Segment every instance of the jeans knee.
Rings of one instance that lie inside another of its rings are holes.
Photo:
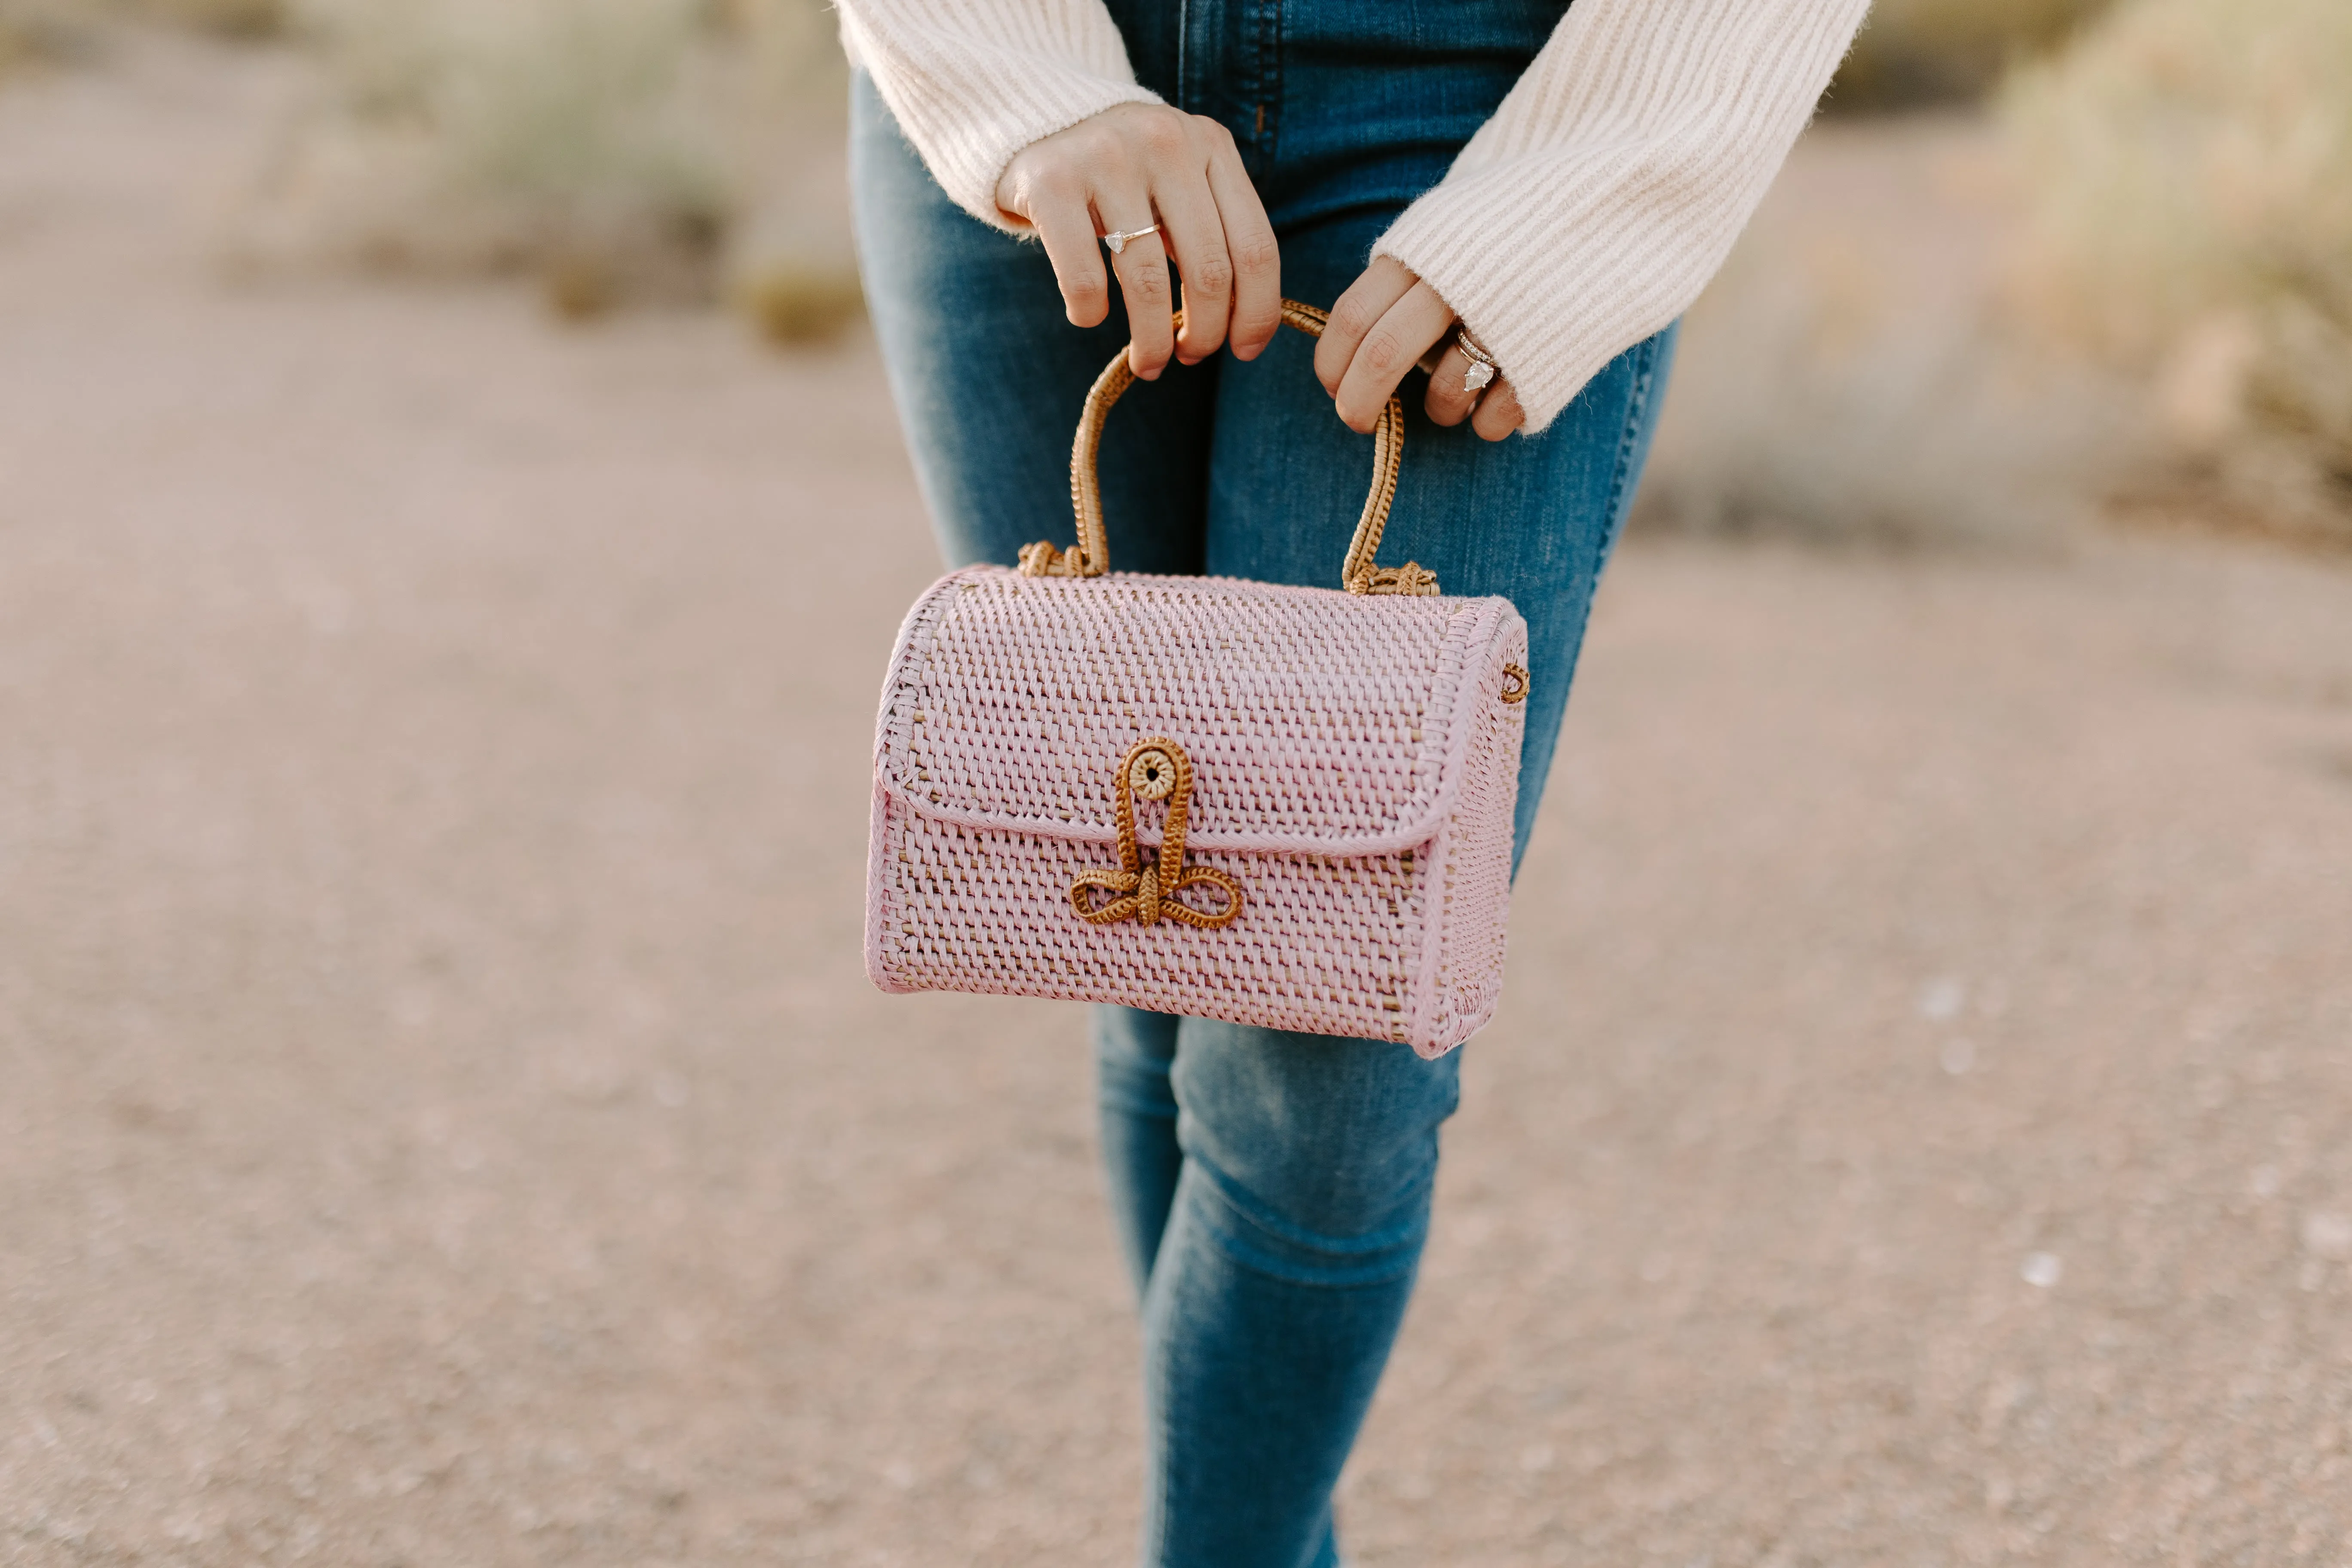
[[[1438,1153],[1438,1128],[1459,1101],[1456,1057],[1427,1063],[1406,1047],[1186,1020],[1172,1075],[1187,1168],[1180,1200],[1196,1223],[1235,1261],[1264,1273],[1305,1283],[1344,1286],[1385,1282],[1411,1275],[1425,1238]]]
[[[1309,1228],[1206,1161],[1188,1156],[1176,1199],[1192,1224],[1233,1261],[1257,1273],[1295,1283],[1337,1288],[1386,1284],[1412,1276],[1427,1237],[1430,1187],[1423,1182],[1363,1228],[1330,1230]]]

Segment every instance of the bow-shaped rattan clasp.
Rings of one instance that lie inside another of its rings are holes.
[[[1083,871],[1069,889],[1074,909],[1084,920],[1102,925],[1131,918],[1148,928],[1163,918],[1202,929],[1220,929],[1234,921],[1243,906],[1243,890],[1237,879],[1220,869],[1182,867],[1192,773],[1189,758],[1173,741],[1151,737],[1131,746],[1119,763],[1115,783],[1120,868]],[[1138,798],[1168,801],[1166,824],[1156,857],[1147,861],[1136,835],[1134,801]],[[1208,914],[1181,900],[1184,889],[1212,885],[1225,893],[1224,908]],[[1108,903],[1095,904],[1097,889],[1113,895]]]

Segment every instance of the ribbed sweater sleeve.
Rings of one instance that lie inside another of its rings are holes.
[[[1135,79],[1122,37],[1100,0],[839,0],[844,46],[853,61],[867,68],[883,99],[938,182],[957,205],[993,226],[1025,233],[1026,226],[1009,221],[994,201],[997,181],[1016,153],[1032,143],[1119,103],[1161,101]]]
[[[1677,318],[1718,268],[1805,124],[1862,21],[1869,0],[1575,0],[1558,29],[1496,112],[1458,155],[1444,181],[1408,208],[1373,247],[1428,281],[1493,353],[1517,391],[1529,430],[1541,430],[1612,358]]]
[[[1574,0],[1549,41],[1438,184],[1412,205],[1374,245],[1429,282],[1493,353],[1518,395],[1529,430],[1543,429],[1610,359],[1678,317],[1717,269],[1807,121],[1868,8],[1869,0]],[[983,222],[1019,232],[993,200],[998,177],[1023,147],[1120,102],[1160,100],[1135,80],[1121,38],[1101,0],[840,0],[844,38],[947,194]]]

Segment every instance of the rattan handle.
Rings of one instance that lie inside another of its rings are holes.
[[[1099,374],[1087,395],[1075,437],[1071,464],[1071,489],[1076,524],[1076,543],[1066,552],[1046,541],[1028,545],[1020,552],[1020,573],[1033,576],[1097,576],[1108,571],[1109,556],[1098,479],[1098,452],[1104,426],[1110,408],[1136,379],[1124,349]],[[1342,564],[1341,584],[1350,593],[1433,595],[1439,593],[1434,574],[1410,562],[1401,568],[1379,568],[1373,564],[1395,493],[1403,437],[1402,404],[1391,395],[1375,427],[1371,486]],[[1281,321],[1313,337],[1320,337],[1328,320],[1327,311],[1285,298]],[[1174,321],[1180,331],[1183,317],[1179,311]]]

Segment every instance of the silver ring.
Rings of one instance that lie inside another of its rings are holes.
[[[1465,325],[1457,325],[1454,342],[1470,363],[1465,367],[1463,388],[1464,393],[1475,393],[1484,388],[1495,380],[1499,368],[1497,362],[1474,338]]]
[[[1158,232],[1160,226],[1155,222],[1143,227],[1129,231],[1114,231],[1107,233],[1100,237],[1115,257],[1121,254],[1128,244],[1134,240]]]

